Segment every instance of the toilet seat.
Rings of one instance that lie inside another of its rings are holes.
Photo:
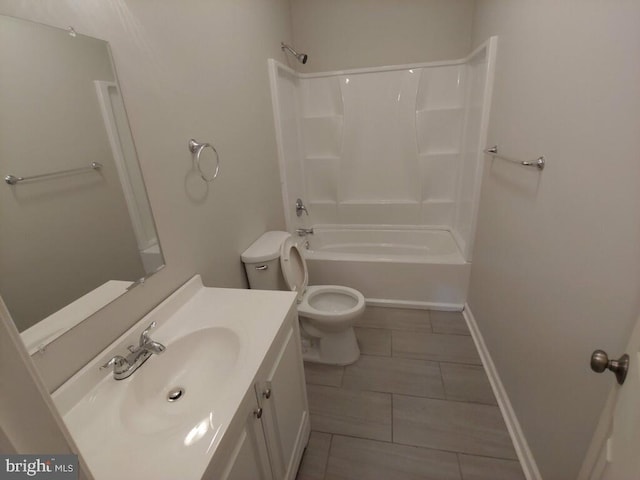
[[[302,302],[304,294],[308,284],[308,271],[306,262],[297,244],[292,237],[287,237],[281,246],[280,255],[280,262],[283,275],[286,284],[290,290],[297,293],[297,298],[298,304]]]
[[[344,324],[349,322],[361,314],[365,308],[365,299],[361,292],[346,286],[324,285],[320,286],[312,286],[308,287],[298,307],[298,313],[302,316],[314,320],[322,321],[323,329],[330,331],[335,330],[337,331],[345,328]]]
[[[345,325],[363,312],[365,307],[364,296],[358,291],[349,287],[332,285],[308,286],[308,272],[305,259],[297,244],[290,236],[282,244],[280,257],[283,276],[288,287],[298,294],[298,312],[300,316],[322,322],[322,330],[333,331],[343,330],[351,325]]]

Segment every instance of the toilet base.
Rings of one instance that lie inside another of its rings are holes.
[[[306,332],[304,322],[301,322],[301,333],[303,360],[307,362],[341,366],[352,364],[359,359],[360,352],[354,330],[352,327],[337,333],[323,333],[321,337],[313,336]]]

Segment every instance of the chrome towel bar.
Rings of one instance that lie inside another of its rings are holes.
[[[502,159],[506,161],[518,164],[523,166],[530,167],[534,167],[540,170],[543,170],[545,166],[545,161],[544,156],[540,156],[534,161],[522,161],[510,158],[499,154],[498,151],[498,146],[494,145],[493,147],[485,149],[483,152],[488,155]]]
[[[93,170],[100,170],[103,165],[97,162],[92,162],[90,166],[48,173],[44,174],[36,175],[25,177],[19,177],[12,175],[8,175],[4,177],[5,182],[10,185],[14,185],[20,182],[46,178],[49,177],[59,176],[78,173],[87,172]]]

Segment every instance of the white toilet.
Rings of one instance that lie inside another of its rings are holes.
[[[270,231],[258,238],[241,256],[251,289],[276,290],[290,290],[298,293],[298,303],[297,308],[300,322],[304,361],[336,365],[345,365],[353,363],[359,358],[360,353],[353,327],[356,319],[365,311],[365,301],[363,295],[358,291],[349,287],[329,285],[323,286],[308,286],[308,272],[305,259],[295,240],[288,232]]]

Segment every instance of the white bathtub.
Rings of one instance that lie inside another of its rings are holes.
[[[464,260],[450,231],[429,229],[370,226],[314,226],[314,234],[307,236],[309,244],[305,254],[309,268],[310,284],[336,284],[349,286],[362,292],[369,305],[448,310],[461,310],[466,300],[471,265]]]

